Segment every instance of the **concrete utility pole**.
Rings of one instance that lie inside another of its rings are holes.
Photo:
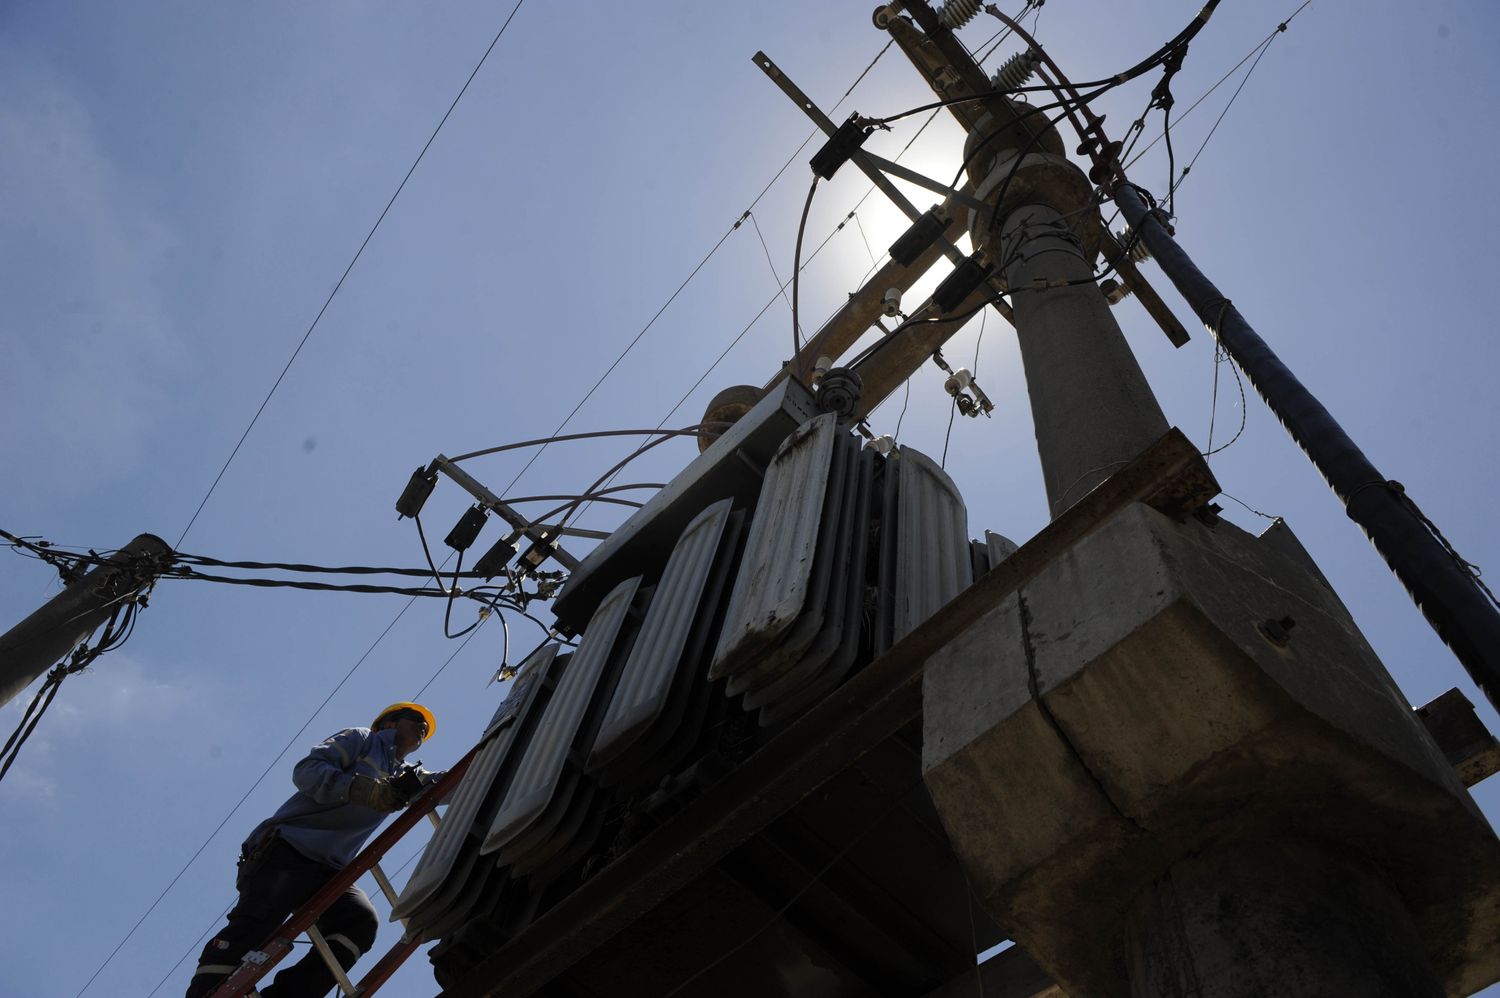
[[[1094,277],[1092,262],[1098,251],[1101,226],[1088,178],[1059,152],[1034,151],[1038,141],[1023,126],[1010,129],[986,117],[971,136],[965,152],[972,157],[981,144],[995,150],[991,156],[978,155],[970,167],[980,178],[975,190],[996,205],[992,212],[971,211],[971,239],[1000,265],[1009,288],[1049,507],[1054,517],[1162,436],[1169,426]],[[1030,109],[1012,104],[1015,121]],[[1047,145],[1062,146],[1054,130]]]
[[[923,778],[982,905],[1069,995],[1176,998],[1280,996],[1469,994],[1500,978],[1500,841],[1347,612],[1284,523],[1257,537],[1212,517],[1178,519],[1137,503],[1113,515],[926,662],[923,695]],[[1061,138],[1020,104],[1003,111],[993,98],[972,122],[968,151],[972,190],[991,207],[970,212],[970,235],[1000,268],[1010,289],[1049,502],[1054,517],[1165,433],[1167,424],[1094,281],[1091,264],[1103,240],[1090,182],[1063,155]],[[876,13],[943,98],[963,83],[973,92],[978,69],[927,5],[915,0]]]
[[[154,582],[172,549],[166,542],[152,534],[140,534],[103,563],[73,581],[38,610],[0,636],[0,707],[7,703],[51,667],[64,658],[123,605]]]

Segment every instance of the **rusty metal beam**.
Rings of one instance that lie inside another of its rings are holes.
[[[498,995],[514,998],[530,995],[687,884],[921,713],[921,677],[926,660],[1131,502],[1147,502],[1171,515],[1180,515],[1211,497],[1218,489],[1196,447],[1175,428],[1050,523],[1023,546],[760,749],[731,773],[483,961],[466,979],[444,993],[459,998]]]

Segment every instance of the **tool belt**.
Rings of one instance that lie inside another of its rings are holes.
[[[236,889],[240,890],[245,881],[256,874],[279,839],[277,831],[274,827],[268,827],[253,836],[244,843],[237,865]]]

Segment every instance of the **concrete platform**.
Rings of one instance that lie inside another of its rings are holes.
[[[1409,917],[1413,966],[1390,969],[1391,994],[1418,993],[1403,975],[1440,981],[1445,994],[1469,994],[1500,978],[1500,844],[1449,764],[1333,593],[1284,525],[1257,538],[1226,522],[1175,521],[1142,504],[1124,509],[929,660],[924,679],[924,774],[933,799],[983,904],[1064,990],[1073,995],[1319,993],[1315,973],[1305,982],[1258,980],[1253,962],[1284,949],[1243,890],[1241,915],[1204,930],[1219,942],[1182,943],[1184,962],[1211,958],[1200,946],[1239,946],[1244,990],[1222,990],[1203,980],[1167,989],[1149,951],[1166,943],[1141,937],[1153,902],[1175,874],[1190,880],[1189,858],[1219,854],[1233,868],[1245,850],[1256,851],[1272,909],[1299,891],[1292,872],[1319,865],[1309,855],[1348,864],[1373,884],[1387,884],[1403,916],[1350,911],[1350,926],[1378,942],[1378,950],[1401,949],[1401,918]],[[1276,921],[1288,933],[1308,934],[1305,920]],[[1327,949],[1348,949],[1330,920]],[[1259,945],[1233,938],[1240,930],[1265,933]],[[1314,907],[1319,891],[1308,885],[1301,892]]]

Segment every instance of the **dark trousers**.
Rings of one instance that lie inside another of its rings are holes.
[[[204,948],[198,967],[187,992],[187,998],[198,998],[211,993],[237,966],[244,954],[260,945],[293,912],[322,887],[338,870],[306,857],[279,838],[273,838],[253,855],[242,859],[236,885],[241,895],[228,915],[228,923]],[[315,923],[346,971],[373,945],[377,933],[378,917],[366,894],[352,885]],[[300,961],[277,974],[273,983],[259,989],[264,998],[318,998],[334,987],[335,979],[314,947]]]

